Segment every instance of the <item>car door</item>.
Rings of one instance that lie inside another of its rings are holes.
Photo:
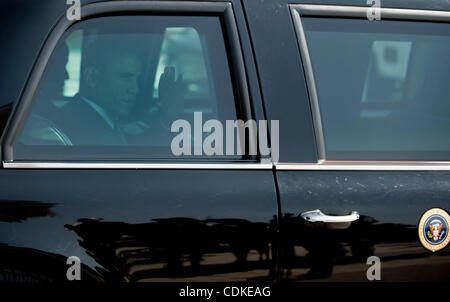
[[[282,212],[280,221],[282,277],[287,280],[344,281],[427,281],[448,280],[450,265],[445,231],[448,226],[448,212],[450,208],[448,123],[448,85],[444,84],[449,75],[449,12],[380,8],[381,20],[368,21],[369,11],[366,7],[291,4],[279,1],[263,8],[247,0],[246,7],[261,78],[263,95],[269,119],[280,119],[280,161],[275,165]],[[276,51],[281,54],[267,60],[266,55]],[[433,230],[432,219],[438,220]],[[262,50],[262,44],[272,46]],[[267,20],[275,20],[268,27]]]
[[[221,2],[120,2],[110,1],[81,6],[81,20],[68,20],[64,14],[47,39],[8,124],[3,140],[3,166],[0,170],[0,235],[1,273],[8,280],[67,280],[67,258],[76,256],[82,264],[81,280],[157,281],[172,280],[215,281],[274,280],[275,276],[278,205],[272,165],[262,163],[259,155],[205,156],[174,156],[166,139],[157,135],[141,141],[137,136],[148,128],[162,130],[147,120],[147,124],[135,121],[120,128],[127,136],[136,138],[135,145],[117,146],[112,143],[79,143],[64,131],[65,124],[74,117],[80,120],[74,131],[86,131],[80,136],[92,134],[84,126],[89,123],[88,116],[96,112],[107,121],[104,115],[88,98],[81,98],[89,85],[106,80],[111,75],[101,69],[90,68],[118,50],[109,49],[93,59],[87,57],[89,44],[110,38],[117,48],[138,45],[145,50],[139,71],[140,79],[135,79],[136,68],[119,74],[123,81],[135,81],[131,89],[137,107],[133,114],[140,119],[145,115],[158,116],[159,82],[167,67],[182,75],[186,87],[182,115],[186,122],[198,111],[204,120],[264,119],[255,68],[245,22],[239,1]],[[84,107],[61,119],[62,114],[74,101]],[[121,52],[110,64],[127,60]],[[110,90],[120,94],[120,86],[109,85]],[[198,138],[194,138],[192,148],[198,148]]]

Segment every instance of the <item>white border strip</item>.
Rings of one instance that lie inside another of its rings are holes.
[[[170,163],[95,163],[91,162],[81,163],[48,162],[3,162],[3,168],[30,169],[166,169],[170,170],[170,169],[211,170],[219,170],[223,169],[230,170],[270,170],[274,167],[272,164],[258,163],[239,164],[227,163]]]

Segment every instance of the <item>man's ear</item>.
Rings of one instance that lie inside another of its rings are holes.
[[[97,68],[93,67],[87,67],[84,71],[84,76],[86,80],[87,86],[91,88],[96,88],[98,84],[100,74]]]

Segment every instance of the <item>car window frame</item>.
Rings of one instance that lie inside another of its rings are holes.
[[[304,4],[290,4],[289,6],[305,75],[314,127],[314,133],[318,159],[316,163],[276,163],[276,169],[281,170],[384,170],[389,171],[393,170],[406,171],[450,171],[450,161],[411,161],[391,160],[387,161],[375,160],[328,160],[326,154],[325,142],[323,129],[322,116],[320,110],[317,90],[310,55],[302,22],[302,17],[313,17],[322,18],[331,17],[336,18],[367,19],[368,10],[372,7],[334,5]],[[383,20],[412,21],[430,21],[446,23],[450,23],[450,12],[446,11],[413,9],[392,8],[380,7],[380,14]]]
[[[107,162],[90,160],[77,163],[67,162],[14,161],[14,145],[25,122],[44,71],[55,48],[63,35],[73,24],[92,18],[115,15],[131,15],[135,14],[144,15],[166,14],[205,15],[216,16],[222,20],[226,50],[229,54],[229,64],[235,95],[236,108],[241,117],[247,120],[252,119],[252,110],[242,48],[231,2],[139,2],[115,1],[109,2],[93,3],[81,6],[81,20],[68,20],[65,15],[61,17],[48,36],[36,60],[20,98],[16,104],[5,131],[5,135],[2,144],[2,163],[4,168],[85,168],[92,164],[92,167],[113,168],[141,167],[148,168],[197,168],[214,169],[218,168],[231,169],[241,168],[246,169],[272,169],[271,165],[262,162],[259,153],[255,158],[250,160],[210,162],[203,163],[193,162],[189,159],[183,159],[183,163],[168,163],[151,160],[147,162],[132,163],[133,159],[119,162],[112,160]],[[247,137],[251,140],[256,139],[256,133],[250,130]],[[126,164],[130,161],[130,165]]]

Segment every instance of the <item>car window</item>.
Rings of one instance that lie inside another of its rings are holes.
[[[450,27],[446,24],[440,23],[384,20],[371,22],[366,20],[333,18],[321,18],[303,17],[302,21],[304,28],[315,80],[324,134],[327,159],[366,160],[450,160],[450,87],[447,82],[450,77]]]
[[[171,132],[171,124],[177,120],[185,120],[193,126],[194,112],[201,112],[202,121],[213,119],[222,122],[238,119],[240,114],[237,109],[221,21],[217,16],[112,16],[87,20],[73,25],[63,36],[54,50],[33,99],[32,105],[14,147],[15,160],[79,159],[172,158],[171,141],[180,132]],[[203,142],[194,139],[191,132],[192,147]]]

